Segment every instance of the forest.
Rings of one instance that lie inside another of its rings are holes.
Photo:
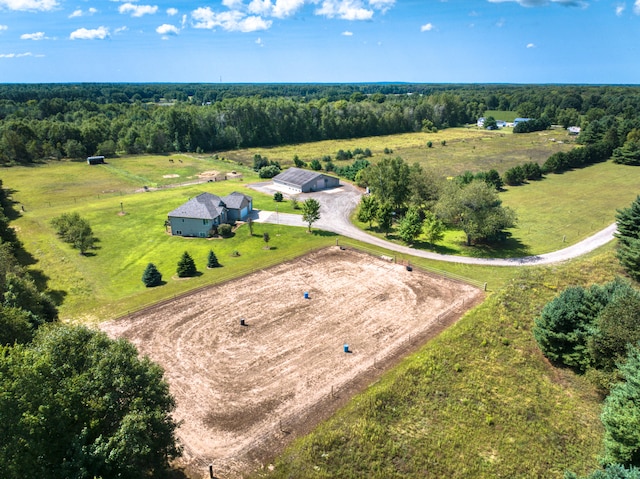
[[[430,131],[473,123],[488,110],[515,111],[521,117],[542,119],[544,124],[574,125],[583,126],[580,141],[588,145],[605,140],[610,150],[624,147],[629,133],[640,126],[640,87],[628,86],[362,84],[256,84],[17,84],[0,86],[0,164],[7,165],[68,158],[82,158],[88,155],[106,155],[182,152],[213,152],[238,148],[287,144],[330,139],[354,138],[419,131]],[[638,154],[636,137],[619,156],[636,162]]]

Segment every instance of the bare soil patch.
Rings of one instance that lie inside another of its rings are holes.
[[[184,448],[187,470],[197,477],[208,477],[208,464],[213,463],[216,478],[231,478],[263,466],[285,445],[295,437],[306,432],[382,374],[384,370],[456,320],[464,311],[480,301],[483,294],[474,287],[415,270],[358,252],[332,247],[215,287],[193,293],[102,325],[102,329],[112,336],[130,339],[142,353],[163,366],[168,383],[177,403],[175,418],[183,423],[177,432]]]
[[[181,176],[177,174],[176,174],[166,174],[161,177],[166,178],[177,178]]]

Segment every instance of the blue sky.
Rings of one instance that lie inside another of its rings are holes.
[[[0,0],[0,82],[350,82],[571,83],[640,84],[640,1],[593,0],[269,0],[159,0]]]

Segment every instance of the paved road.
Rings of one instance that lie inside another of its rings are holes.
[[[310,197],[316,198],[321,203],[320,220],[313,224],[313,228],[334,232],[343,236],[408,255],[441,261],[468,264],[503,266],[528,266],[550,264],[568,260],[585,254],[611,241],[616,230],[616,223],[611,225],[592,236],[578,243],[561,250],[540,255],[506,259],[490,258],[474,258],[439,254],[399,245],[371,235],[355,227],[350,221],[351,214],[357,206],[362,194],[357,188],[350,184],[345,184],[338,188],[312,193],[298,194],[298,198],[301,202]],[[301,215],[280,213],[265,211],[259,211],[254,221],[278,224],[306,227]],[[268,194],[273,194],[274,190],[270,188],[271,183],[250,184],[250,187]]]

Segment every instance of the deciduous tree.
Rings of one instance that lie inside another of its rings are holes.
[[[171,460],[180,454],[175,435],[177,425],[170,415],[175,406],[161,369],[147,358],[140,358],[134,346],[124,340],[111,340],[103,333],[82,327],[52,326],[39,329],[31,344],[4,349],[0,357],[0,468],[4,479],[21,479],[27,477],[45,477],[53,479],[108,477],[128,479],[161,476]]]
[[[313,223],[320,219],[320,204],[315,198],[309,198],[303,202],[301,206],[302,214],[302,218],[304,222],[308,224],[308,231],[311,232],[311,227]]]

